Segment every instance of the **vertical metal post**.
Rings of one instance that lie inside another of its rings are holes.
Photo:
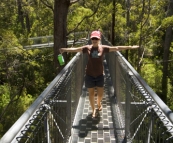
[[[130,78],[130,76],[134,75],[130,72],[129,71],[126,75],[126,100],[125,104],[126,102],[125,107],[126,105],[125,110],[125,140],[126,142],[130,142],[130,115],[131,107],[130,109],[131,105],[130,107],[131,102],[131,98],[130,93],[131,89]]]
[[[72,104],[71,99],[72,88],[71,87],[72,83],[71,78],[72,78],[71,76],[68,82],[70,82],[68,84],[70,85],[67,85],[71,88],[68,90],[68,93],[66,97],[67,102],[66,103],[66,114],[67,112],[66,121],[67,121],[66,126],[67,124],[66,130],[67,128],[66,132],[67,132],[65,136],[67,136],[65,138],[65,142],[66,142],[68,138],[71,134],[72,121],[71,120],[71,108]],[[71,70],[71,69],[72,68],[68,69]]]
[[[50,114],[46,113],[44,119],[44,126],[45,132],[45,136],[47,139],[47,143],[50,143],[50,131],[49,127],[48,116]]]
[[[151,136],[153,124],[153,115],[151,111],[151,109],[149,110],[150,114],[149,112],[150,118],[148,126],[150,126],[148,128],[148,132],[147,139],[146,143],[150,143]]]

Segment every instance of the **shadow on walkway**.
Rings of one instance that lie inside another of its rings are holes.
[[[79,130],[79,132],[78,136],[81,138],[83,138],[87,136],[88,132],[89,131],[98,130],[98,127],[95,125],[99,124],[100,120],[100,116],[99,111],[96,111],[96,117],[94,118],[92,118],[92,114],[90,114],[84,119],[82,119],[80,120],[78,125],[76,126],[74,126],[72,127]]]

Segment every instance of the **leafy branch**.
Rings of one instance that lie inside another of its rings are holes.
[[[97,12],[99,8],[101,1],[99,1],[97,5],[96,3],[97,6],[93,13],[90,15],[83,17],[83,19],[77,24],[75,28],[67,33],[67,35],[68,35],[77,29],[79,26],[84,20],[89,18],[95,15]]]

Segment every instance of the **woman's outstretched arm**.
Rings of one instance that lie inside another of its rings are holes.
[[[116,51],[118,51],[130,49],[136,49],[140,47],[136,45],[132,46],[109,46],[103,45],[103,47],[108,47],[109,48],[109,52]]]
[[[78,47],[74,48],[76,47],[72,48],[61,48],[59,49],[60,53],[67,52],[82,52],[82,49],[88,46],[87,44],[86,46]]]

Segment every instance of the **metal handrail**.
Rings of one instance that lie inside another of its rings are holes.
[[[147,143],[152,140],[151,135],[153,138],[153,140],[157,142],[158,137],[156,135],[163,141],[172,142],[173,136],[173,113],[171,110],[160,98],[150,87],[145,81],[139,74],[123,56],[120,52],[116,52],[107,55],[106,58],[111,75],[112,80],[115,91],[116,98],[118,106],[121,111],[121,116],[120,114],[121,119],[124,124],[121,128],[125,128],[125,141],[133,142],[138,141],[142,141],[147,140]],[[133,113],[132,109],[139,110],[139,115]],[[142,127],[145,128],[145,131],[141,129],[142,124],[149,124]],[[112,44],[105,40],[103,43],[108,45]],[[153,123],[161,124],[158,126],[152,127]],[[137,135],[138,132],[143,133],[141,134],[146,136]],[[157,130],[160,130],[161,134],[157,134]],[[138,124],[132,124],[137,121]],[[165,136],[161,135],[162,132]],[[154,117],[157,121],[153,119]],[[142,112],[144,113],[142,116]],[[139,118],[143,117],[143,119]]]
[[[135,76],[136,80],[137,78],[138,80],[145,90],[150,94],[152,98],[157,104],[164,113],[168,118],[173,125],[173,113],[172,111],[161,99],[153,90],[145,81],[139,74],[131,65],[119,52],[117,54],[120,56],[122,56],[122,58],[125,64],[129,67],[130,71],[132,71]]]

